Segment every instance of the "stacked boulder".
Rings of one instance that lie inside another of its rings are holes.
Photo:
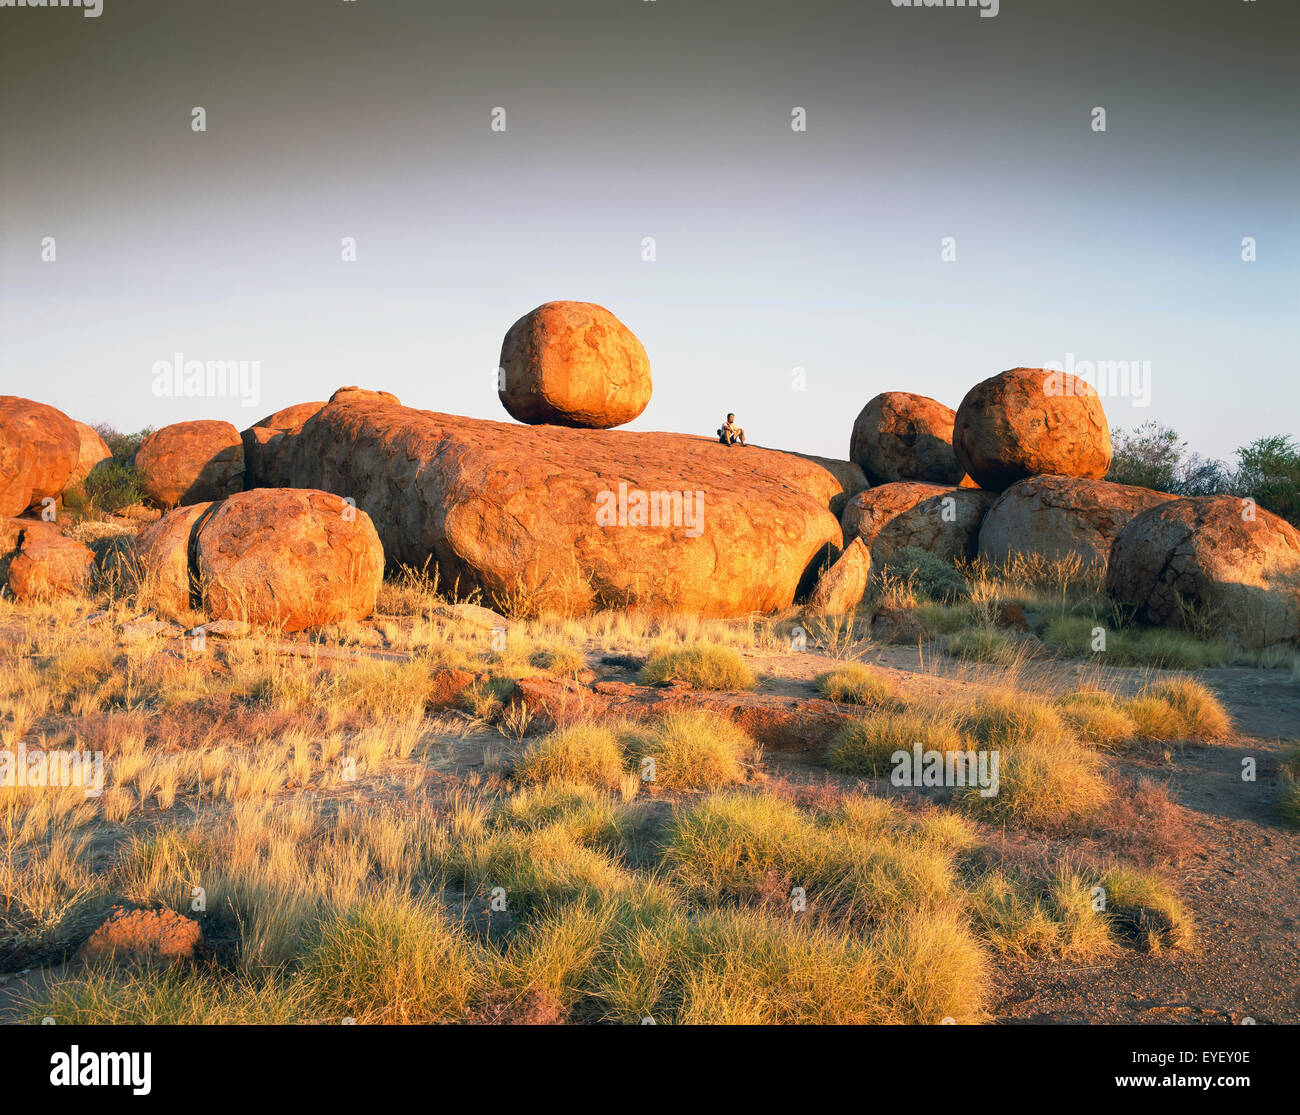
[[[881,485],[899,481],[918,481],[949,486],[970,483],[964,467],[958,462],[953,447],[953,430],[957,413],[932,398],[904,392],[886,392],[871,399],[857,417],[852,430],[849,458],[860,466],[870,484]]]
[[[529,425],[554,425],[593,429],[610,429],[632,421],[644,411],[651,397],[652,385],[648,355],[638,338],[606,308],[586,302],[556,301],[539,306],[515,322],[505,335],[500,356],[498,392],[501,402],[511,416]]]
[[[1099,479],[1105,476],[1111,463],[1112,449],[1107,421],[1097,392],[1087,382],[1067,373],[1018,367],[981,381],[966,394],[956,414],[952,438],[956,457],[979,487],[998,492],[1029,476],[1054,475]]]

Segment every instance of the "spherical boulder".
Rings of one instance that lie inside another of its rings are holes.
[[[57,499],[67,487],[78,460],[81,444],[74,421],[53,407],[17,396],[0,396],[0,516],[16,516],[50,498]]]
[[[1102,479],[1110,467],[1112,450],[1108,426],[1099,396],[1087,382],[1066,373],[1018,367],[980,382],[967,393],[956,413],[952,443],[958,461],[981,488],[999,491],[1026,477],[1045,474]]]
[[[99,433],[92,427],[80,421],[73,421],[79,440],[78,457],[68,481],[68,487],[73,487],[82,483],[94,468],[105,460],[111,460],[112,454],[107,444]]]
[[[901,549],[908,546],[923,549],[946,561],[972,558],[975,553],[981,522],[995,495],[976,489],[905,481],[882,485],[859,493],[847,502],[841,521],[846,543],[860,537],[869,548],[872,564],[877,567],[889,561]]]
[[[1147,488],[1065,476],[1037,476],[1018,481],[1001,494],[983,519],[978,542],[979,555],[995,563],[1005,563],[1018,553],[1059,562],[1076,554],[1085,565],[1106,566],[1112,544],[1125,525],[1137,514],[1177,497]]]
[[[966,477],[966,471],[958,462],[952,446],[955,412],[932,398],[905,392],[886,392],[871,399],[857,417],[853,427],[849,458],[860,466],[872,485],[907,480],[959,486]]]
[[[189,565],[200,586],[207,615],[213,619],[236,619],[291,631],[365,617],[373,611],[385,568],[383,548],[370,517],[346,499],[324,491],[286,488],[245,491],[228,497],[197,524]]]
[[[646,351],[634,334],[608,310],[589,302],[557,301],[544,304],[518,319],[506,334],[501,351],[499,396],[508,413],[526,424],[608,429],[627,423],[640,415],[648,404],[652,389],[650,366]]]
[[[43,600],[85,592],[90,586],[94,560],[94,553],[81,542],[65,536],[59,524],[35,519],[0,519],[0,567],[11,596],[18,601]]]
[[[156,505],[165,509],[223,498],[242,489],[244,470],[243,442],[239,431],[229,422],[214,420],[199,420],[175,423],[164,427],[147,436],[137,450],[134,458],[144,493]]]
[[[1258,648],[1300,638],[1300,530],[1248,500],[1228,495],[1174,499],[1137,515],[1121,531],[1112,546],[1107,574],[1107,590],[1118,603],[1132,609],[1140,621],[1182,629],[1203,623],[1217,633],[1232,634],[1243,647]]]

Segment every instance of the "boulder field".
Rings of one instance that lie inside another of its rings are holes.
[[[373,520],[390,563],[421,566],[432,554],[446,583],[481,587],[489,600],[533,601],[537,607],[580,613],[605,607],[661,607],[719,616],[785,609],[842,545],[841,528],[829,506],[844,490],[832,472],[801,456],[751,447],[726,447],[711,439],[673,434],[518,425],[466,418],[363,400],[329,405],[308,420],[292,440],[292,483],[351,497]]]

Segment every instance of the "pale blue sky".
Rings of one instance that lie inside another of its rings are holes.
[[[996,20],[959,10],[909,11],[878,3],[504,3],[476,13],[425,4],[107,3],[98,21],[72,11],[0,10],[0,391],[40,398],[78,418],[127,428],[222,416],[239,425],[349,382],[392,390],[412,406],[507,420],[494,391],[499,342],[512,321],[542,301],[567,298],[603,303],[640,335],[653,363],[655,398],[633,428],[709,433],[730,409],[758,443],[844,457],[855,413],[880,390],[913,390],[955,405],[974,382],[1009,367],[1075,359],[1151,361],[1152,405],[1106,400],[1112,426],[1156,419],[1176,427],[1198,452],[1221,457],[1262,434],[1296,431],[1300,402],[1294,358],[1300,323],[1297,6],[1272,2],[1131,5],[1004,2]],[[179,351],[194,360],[260,360],[261,400],[157,399],[151,391],[153,364]],[[341,237],[357,237],[358,262],[339,262]],[[190,131],[191,106],[208,109],[208,133]],[[57,237],[58,262],[40,261],[41,237]],[[1241,262],[1241,237],[1257,237],[1258,262]],[[1107,107],[1107,133],[1090,130],[1092,106]],[[490,111],[506,106],[507,132],[489,131]],[[789,128],[794,105],[808,109],[807,133]],[[957,263],[939,261],[945,236],[957,238]],[[657,261],[641,262],[641,239],[655,237]],[[806,369],[806,391],[791,390],[793,368]]]

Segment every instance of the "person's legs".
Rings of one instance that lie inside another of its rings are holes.
[[[743,446],[746,445],[745,437],[745,433],[743,429],[737,431],[736,437],[739,444]]]

